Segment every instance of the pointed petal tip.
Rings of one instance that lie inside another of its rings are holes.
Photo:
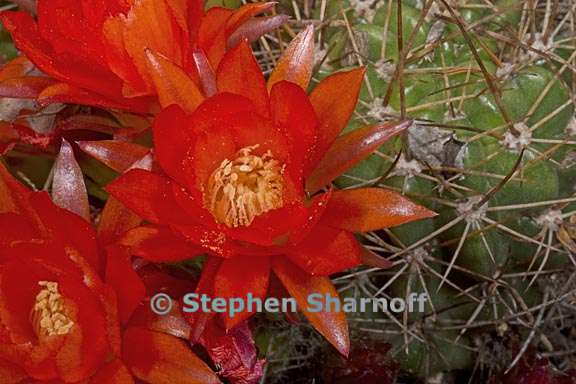
[[[349,342],[347,345],[337,350],[347,359],[348,357],[349,359],[350,347]]]
[[[383,269],[388,269],[392,267],[393,263],[384,257],[379,255],[367,248],[363,246],[362,253],[362,263],[367,266]]]
[[[344,333],[342,334],[333,334],[328,340],[333,346],[343,357],[348,358],[350,350],[350,339],[348,333]]]
[[[151,77],[157,92],[162,107],[165,108],[173,104],[178,105],[186,111],[191,113],[204,101],[204,96],[198,87],[185,71],[183,68],[173,62],[165,56],[146,47],[144,51],[146,56]]]
[[[223,321],[225,333],[227,334],[235,327],[240,323],[242,322],[242,320],[238,320],[235,318],[226,317]]]
[[[404,119],[406,120],[386,121],[376,125],[378,125],[388,127],[386,128],[390,130],[390,132],[398,133],[408,129],[409,128],[414,124],[414,120],[412,119]]]
[[[268,1],[270,2],[252,3],[246,4],[242,6],[239,10],[240,12],[244,9],[251,9],[256,11],[252,13],[252,17],[268,11],[275,7],[278,3],[277,1]]]
[[[267,1],[269,2],[264,2],[257,5],[257,6],[259,9],[260,13],[268,11],[275,7],[280,2],[276,1]]]
[[[386,121],[375,125],[375,127],[380,127],[381,132],[386,134],[390,138],[399,134],[401,134],[412,126],[414,122],[411,118],[406,120]]]
[[[66,139],[62,138],[59,151],[53,167],[52,194],[52,199],[56,205],[78,215],[88,221],[90,220],[88,196],[83,176],[82,171],[75,158],[74,153],[74,149]]]
[[[314,65],[314,49],[315,45],[314,38],[314,27],[311,23],[295,37],[279,59],[277,64],[268,81],[268,89],[270,90],[274,84],[280,81],[285,80],[295,83],[303,89],[307,90],[311,79]]]
[[[421,220],[434,218],[439,216],[440,214],[434,211],[429,209],[425,206],[420,204],[420,203],[413,202],[413,203],[415,207],[415,216],[417,216],[418,217],[414,220]]]
[[[309,24],[298,34],[303,36],[302,37],[302,42],[304,42],[307,44],[314,44],[314,39],[315,27],[313,24]]]
[[[359,66],[348,71],[351,73],[356,74],[357,74],[358,78],[357,81],[361,82],[359,83],[361,84],[365,77],[367,72],[367,66]]]
[[[425,207],[414,202],[399,193],[385,189],[372,187],[355,189],[341,190],[333,193],[329,204],[322,218],[323,224],[329,226],[346,230],[355,233],[368,232],[397,226],[411,222],[431,218],[436,214]]]
[[[254,313],[250,313],[249,315],[242,313],[237,313],[233,317],[227,316],[221,316],[221,323],[223,326],[226,333],[230,332],[234,328],[245,322],[249,321],[253,317]],[[254,297],[258,297],[256,294]]]
[[[320,312],[309,311],[308,304],[308,297],[313,293],[317,294],[328,295],[332,297],[339,297],[339,296],[333,284],[329,278],[325,276],[312,276],[294,264],[285,257],[277,257],[273,259],[273,268],[274,272],[288,292],[297,302],[299,308],[314,328],[322,335],[344,356],[348,356],[350,348],[349,328],[345,313],[341,311],[336,311],[324,310]]]
[[[287,22],[290,18],[290,16],[281,14],[283,15],[278,15],[255,18],[240,26],[233,34],[229,36],[227,44],[229,49],[233,47],[242,39],[248,39],[249,42],[255,42],[262,36],[267,33],[269,33],[279,28]]]
[[[315,193],[324,186],[327,185],[358,163],[366,158],[375,150],[393,137],[403,132],[411,126],[413,122],[411,119],[400,121],[387,121],[363,127],[338,137],[333,141],[331,145],[324,153],[306,180],[306,190],[310,193]]]

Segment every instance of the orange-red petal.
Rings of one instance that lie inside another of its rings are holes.
[[[183,162],[187,155],[193,143],[193,136],[188,117],[184,111],[178,105],[173,105],[163,110],[158,116],[153,123],[153,134],[155,149],[155,154],[158,161],[163,170],[173,179],[177,181],[182,185],[186,183],[184,175]]]
[[[307,95],[303,89],[296,84],[285,81],[277,82],[272,88],[270,95],[270,107],[272,118],[275,124],[283,130],[292,148],[292,158],[301,164],[300,168],[309,163],[314,148],[316,144],[318,129],[318,121],[313,107],[309,100]]]
[[[205,14],[199,27],[197,44],[199,48],[203,49],[209,61],[213,68],[217,68],[227,49],[226,21],[232,16],[233,11],[222,7],[213,7]]]
[[[32,222],[36,223],[39,231],[44,237],[49,237],[61,243],[74,249],[82,256],[82,260],[86,260],[96,271],[101,271],[102,267],[99,253],[97,247],[96,234],[90,222],[71,212],[65,209],[60,208],[54,204],[46,192],[34,192],[30,197],[28,201],[30,211],[34,212],[35,217],[31,217]]]
[[[34,64],[25,56],[19,56],[4,65],[0,70],[0,81],[4,81],[8,79],[20,78],[30,74],[35,68]]]
[[[3,26],[11,35],[16,45],[28,58],[31,61],[44,72],[61,79],[65,77],[61,71],[57,68],[58,64],[51,56],[51,46],[39,35],[38,27],[30,14],[26,12],[3,12],[0,16],[0,20]]]
[[[12,212],[16,213],[28,210],[28,199],[32,192],[15,179],[2,163],[0,163],[0,213]]]
[[[146,291],[144,285],[133,268],[131,256],[122,247],[116,246],[111,246],[107,248],[107,258],[105,279],[106,283],[112,287],[116,294],[118,306],[118,313],[122,324],[126,324],[136,308],[144,298]]]
[[[357,266],[361,263],[362,250],[360,245],[352,233],[346,231],[318,225],[304,241],[287,254],[291,261],[311,275],[327,276]]]
[[[227,299],[242,298],[245,305],[247,301],[246,296],[250,294],[255,298],[261,299],[265,297],[268,288],[270,269],[270,257],[250,256],[243,255],[224,260],[219,268],[214,280],[214,297]],[[223,316],[226,329],[230,329],[252,316],[254,314],[255,308],[250,313],[247,308],[231,317],[228,313],[224,313]]]
[[[107,201],[102,212],[97,228],[99,237],[102,244],[108,244],[115,241],[126,232],[131,229],[136,227],[141,223],[142,219],[126,207],[116,199],[114,197],[110,196]]]
[[[0,97],[23,98],[36,98],[41,94],[43,90],[55,83],[55,80],[43,77],[26,76],[28,77],[11,78],[0,82]]]
[[[155,56],[162,57],[176,67],[180,66],[184,67],[189,48],[189,43],[187,32],[183,31],[177,20],[176,13],[183,19],[180,11],[174,13],[177,7],[170,7],[166,1],[142,0],[133,3],[127,15],[118,15],[122,25],[114,28],[116,35],[121,31],[123,35],[123,45],[128,55],[133,62],[146,85],[144,89],[136,89],[133,84],[123,89],[126,96],[136,96],[151,93],[153,83],[155,83],[156,89],[160,92],[158,81],[155,77],[174,76],[170,68],[161,70],[161,74],[150,73],[159,69],[149,66],[150,57],[147,51],[153,51]],[[119,42],[115,45],[120,47]]]
[[[119,243],[129,248],[132,255],[138,256],[153,262],[176,262],[190,259],[205,252],[201,248],[186,241],[181,237],[177,236],[171,231],[164,227],[150,226],[142,226],[129,230],[119,241]]]
[[[310,24],[306,29],[299,33],[292,41],[280,58],[268,81],[268,87],[270,90],[275,83],[285,80],[292,82],[298,85],[305,90],[307,89],[311,78],[314,65],[314,27]]]
[[[192,113],[201,103],[205,99],[198,87],[184,71],[183,69],[164,56],[147,48],[146,54],[148,69],[159,97],[161,106],[165,108],[171,105],[176,104],[189,113]]]
[[[412,125],[412,121],[408,120],[401,122],[390,122],[364,127],[337,138],[311,173],[306,180],[306,191],[312,194],[330,183],[339,176],[367,157],[388,140],[402,132]]]
[[[137,326],[146,328],[150,330],[167,334],[186,340],[190,337],[190,325],[183,316],[181,306],[179,302],[173,301],[173,306],[168,314],[159,315],[153,312],[150,308],[150,302],[146,299],[135,311],[130,320],[130,326]],[[160,292],[165,293],[166,288],[170,289],[171,287],[167,285],[162,285],[153,290],[150,297]],[[174,295],[167,293],[172,299],[176,300],[179,296]],[[185,292],[187,293],[192,291],[189,287]],[[147,287],[150,291],[150,287]]]
[[[188,223],[192,221],[181,209],[174,199],[172,191],[173,183],[169,179],[148,171],[140,169],[132,169],[111,183],[106,188],[108,192],[122,203],[144,219],[153,223]]]
[[[177,383],[182,384],[215,384],[220,382],[215,373],[201,360],[196,356],[185,342],[173,336],[151,331],[138,327],[132,327],[124,332],[123,347],[123,361],[135,376],[144,381],[153,384]]]
[[[103,25],[102,32],[104,37],[103,42],[105,45],[105,54],[108,65],[115,74],[125,82],[124,89],[130,88],[133,94],[140,93],[146,93],[148,85],[144,79],[139,73],[134,61],[130,57],[127,52],[124,40],[124,19],[120,16],[108,18]]]
[[[28,240],[37,236],[37,232],[33,224],[22,215],[6,212],[8,213],[0,213],[0,227],[2,230],[0,233],[0,247],[7,247],[16,242],[20,242]],[[0,256],[0,260],[2,260],[2,256]]]
[[[212,67],[206,55],[202,49],[194,49],[192,53],[193,58],[196,70],[198,73],[199,80],[203,90],[205,97],[211,97],[218,93],[218,90],[216,80],[216,76]]]
[[[253,55],[251,48],[245,41],[241,41],[238,45],[226,53],[219,65],[217,72],[217,84],[219,92],[227,92],[243,96],[252,101],[256,107],[258,112],[264,116],[268,115],[268,96],[265,82],[261,69]]]
[[[230,93],[221,92],[216,95],[205,100],[192,115],[190,124],[196,126],[198,131],[210,132],[227,123],[228,120],[238,114],[247,113],[252,113],[256,111],[256,107],[248,98],[238,95]]]
[[[322,80],[311,93],[310,98],[312,105],[313,105],[320,124],[318,144],[314,158],[313,163],[320,160],[336,138],[348,123],[357,103],[365,71],[364,67],[348,71],[336,73]]]
[[[253,17],[258,15],[269,10],[275,6],[275,2],[261,2],[259,3],[248,4],[241,7],[227,20],[226,27],[226,31],[227,35],[229,35],[234,32],[234,31]]]
[[[214,282],[217,272],[223,261],[220,257],[208,256],[203,266],[200,280],[196,288],[196,292],[200,295],[205,294],[211,297],[213,296],[215,287]],[[214,317],[215,313],[211,312],[201,312],[189,313],[184,313],[184,317],[191,324],[190,337],[190,343],[193,344],[197,343],[202,335],[207,325],[208,321]]]
[[[321,220],[323,224],[353,232],[364,232],[387,228],[422,219],[434,217],[436,214],[424,207],[414,203],[396,192],[380,188],[364,188],[358,189],[335,191]]]
[[[339,297],[337,292],[334,286],[328,277],[320,276],[311,276],[288,260],[285,256],[278,256],[273,259],[273,269],[276,275],[290,294],[297,302],[300,309],[314,327],[319,332],[343,355],[347,356],[349,352],[350,344],[347,321],[345,313],[341,311],[327,311],[325,307],[320,311],[310,311],[308,298],[313,294],[326,295],[334,299]]]
[[[377,268],[383,269],[387,269],[391,268],[394,264],[387,259],[364,247],[362,247],[362,264],[372,267]]]
[[[98,371],[90,380],[89,384],[134,384],[134,379],[129,371],[121,361],[120,359],[116,359],[106,364],[101,368]]]
[[[22,382],[27,376],[26,372],[20,367],[5,360],[0,359],[0,381],[4,384],[18,384]]]
[[[85,152],[108,166],[109,167],[117,172],[124,172],[130,168],[135,163],[149,153],[150,149],[141,145],[124,141],[108,140],[102,140],[98,141],[82,141],[77,143],[80,148]]]
[[[228,46],[232,47],[239,43],[242,40],[246,40],[250,43],[257,41],[260,37],[277,29],[285,23],[290,17],[286,15],[276,15],[274,16],[254,18],[246,22],[233,32],[228,39]]]
[[[38,102],[42,105],[47,105],[55,103],[66,103],[77,104],[107,108],[121,109],[144,113],[149,112],[152,104],[150,99],[145,98],[121,99],[113,100],[85,90],[66,83],[55,83],[42,91],[38,96]]]

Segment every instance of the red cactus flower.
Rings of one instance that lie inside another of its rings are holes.
[[[152,224],[134,229],[124,241],[141,256],[155,261],[182,260],[202,251],[218,256],[207,263],[200,289],[219,297],[245,297],[248,292],[259,298],[266,295],[270,272],[274,271],[292,296],[302,305],[310,292],[337,294],[327,275],[361,264],[363,250],[353,233],[384,228],[432,216],[432,212],[391,191],[376,188],[336,191],[324,187],[391,137],[410,126],[410,121],[374,125],[338,137],[354,110],[364,74],[363,69],[337,73],[323,80],[308,97],[305,91],[311,78],[313,55],[313,31],[308,27],[287,49],[267,84],[247,44],[241,43],[224,56],[215,75],[218,94],[204,101],[189,115],[181,109],[188,104],[187,94],[177,90],[166,93],[181,106],[170,106],[158,116],[154,125],[155,152],[163,173],[132,169],[107,187],[111,194]],[[310,322],[343,353],[347,354],[349,346],[345,316],[341,313],[311,313],[304,311]],[[232,319],[225,316],[225,326],[229,329],[252,314],[245,313]],[[165,83],[178,84],[167,77]]]
[[[42,103],[65,102],[125,109],[143,112],[149,111],[156,94],[153,78],[157,67],[147,59],[148,52],[159,56],[194,76],[197,71],[193,50],[205,51],[208,58],[208,66],[216,67],[229,45],[243,37],[255,38],[282,23],[286,19],[279,17],[254,19],[253,17],[269,9],[273,3],[250,4],[235,11],[217,8],[204,12],[203,1],[147,0],[131,1],[121,0],[39,0],[37,23],[28,12],[3,12],[0,17],[5,28],[11,33],[16,45],[48,78],[37,75],[25,75],[0,84],[0,94],[7,97],[36,98]]]
[[[187,383],[219,383],[218,378],[207,365],[194,354],[185,341],[159,328],[152,322],[132,314],[138,306],[142,306],[146,295],[144,281],[153,292],[158,292],[161,286],[135,274],[129,255],[119,246],[108,247],[106,264],[94,231],[88,222],[66,210],[56,207],[45,193],[29,191],[10,176],[4,167],[0,167],[0,382],[4,384],[28,383],[129,384],[142,381],[153,384],[170,382]],[[161,279],[163,289],[176,287],[184,284],[168,276]],[[175,334],[177,322],[172,322],[171,332]],[[194,286],[188,282],[185,290],[189,291]]]
[[[119,351],[119,331],[114,303],[114,295],[110,288],[105,286],[99,277],[102,265],[94,234],[87,222],[72,214],[53,205],[47,194],[30,192],[9,176],[4,168],[0,168],[2,175],[2,193],[0,221],[1,234],[0,250],[0,360],[13,368],[8,371],[15,377],[29,377],[41,380],[59,379],[65,382],[76,382],[91,376],[110,354]]]

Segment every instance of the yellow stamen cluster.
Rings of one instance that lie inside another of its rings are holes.
[[[281,208],[283,204],[283,175],[285,167],[278,162],[269,150],[261,156],[252,154],[258,145],[246,147],[238,151],[234,160],[225,159],[210,177],[207,188],[206,205],[217,221],[229,227],[249,226],[256,217],[271,210]]]
[[[64,308],[64,301],[62,296],[59,291],[57,282],[41,281],[37,284],[44,288],[38,293],[31,315],[34,327],[38,336],[45,336],[64,335],[68,334],[75,323],[66,315]]]

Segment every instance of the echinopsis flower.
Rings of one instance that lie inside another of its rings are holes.
[[[108,354],[116,349],[119,336],[118,324],[114,322],[116,311],[113,305],[113,293],[102,282],[95,271],[102,266],[95,239],[88,224],[78,217],[54,206],[46,194],[30,192],[7,175],[7,171],[2,167],[2,213],[0,217],[2,233],[0,248],[0,360],[13,377],[21,379],[28,376],[41,380],[60,379],[66,382],[80,381],[93,374]]]
[[[214,8],[204,13],[204,1],[146,0],[56,0],[39,0],[38,5],[38,22],[25,12],[3,12],[0,18],[4,26],[11,34],[17,46],[29,60],[48,76],[30,75],[10,79],[0,84],[0,94],[7,97],[33,98],[43,103],[64,102],[148,112],[155,108],[157,91],[154,84],[158,64],[147,57],[153,55],[185,71],[195,78],[198,66],[216,68],[229,45],[244,37],[254,39],[283,23],[286,18],[279,16],[253,18],[273,7],[272,3],[251,4],[234,11],[221,8]],[[10,70],[26,64],[19,60]]]
[[[178,104],[165,109],[154,122],[155,153],[163,173],[132,169],[107,187],[111,194],[151,224],[131,231],[122,242],[142,257],[157,261],[182,260],[204,251],[212,255],[205,264],[199,290],[219,298],[245,297],[247,293],[263,298],[267,293],[270,272],[274,272],[314,326],[344,354],[348,353],[349,344],[345,316],[341,313],[313,313],[306,311],[306,296],[314,291],[337,296],[328,275],[359,265],[362,261],[363,249],[353,233],[375,230],[433,216],[432,212],[411,202],[397,193],[377,188],[335,191],[328,186],[335,178],[369,154],[387,140],[410,126],[410,121],[388,123],[365,127],[343,136],[339,136],[354,110],[364,75],[363,69],[337,73],[321,81],[310,95],[306,94],[313,67],[313,29],[307,28],[294,41],[279,61],[267,84],[247,44],[241,42],[224,56],[215,75],[218,94],[202,101],[197,108],[186,108],[198,101],[188,102],[182,94],[172,99]],[[233,318],[224,315],[225,326],[229,329],[252,314],[244,313]],[[201,328],[203,320],[195,319],[195,326]]]
[[[4,167],[0,166],[0,341],[0,383],[7,384],[40,383],[114,384],[151,383],[220,383],[218,376],[190,349],[185,340],[191,329],[178,310],[163,318],[152,315],[145,298],[162,291],[177,297],[195,288],[192,281],[174,277],[166,270],[152,265],[134,269],[129,255],[123,247],[111,244],[104,249],[101,245],[108,242],[98,237],[88,222],[76,215],[53,204],[46,193],[29,191],[11,176]],[[239,353],[254,359],[250,353],[250,333],[244,323],[238,330],[248,335],[248,340],[236,341],[233,336],[210,340],[210,346],[228,354],[233,361]]]

